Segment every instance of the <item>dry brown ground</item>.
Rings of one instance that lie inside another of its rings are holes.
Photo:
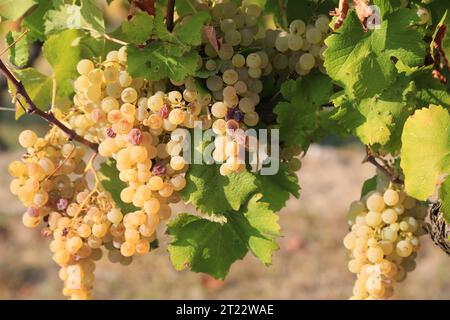
[[[214,283],[208,282],[209,286],[202,285],[202,275],[186,272],[176,272],[170,264],[166,250],[167,239],[164,235],[161,240],[161,247],[152,254],[135,260],[131,266],[126,267],[111,264],[105,258],[100,262],[96,272],[95,298],[100,299],[313,299],[346,299],[351,292],[353,277],[346,269],[347,259],[341,240],[346,233],[345,212],[351,201],[359,197],[361,183],[375,172],[369,165],[360,165],[364,150],[358,147],[337,148],[313,146],[303,163],[303,167],[299,176],[303,191],[300,200],[291,199],[287,207],[280,213],[283,236],[280,240],[281,250],[275,253],[273,266],[266,267],[251,256],[235,263],[223,286],[212,290]],[[37,232],[26,230],[20,223],[21,206],[9,193],[7,186],[9,179],[6,174],[7,163],[16,155],[3,153],[0,157],[0,184],[3,188],[0,194],[0,299],[60,299],[61,284],[57,276],[57,268],[51,260],[46,240],[41,240]],[[433,245],[426,237],[417,262],[418,268],[409,275],[407,281],[398,285],[396,299],[450,299],[449,258]]]

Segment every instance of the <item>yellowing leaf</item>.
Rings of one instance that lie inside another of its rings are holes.
[[[417,111],[406,122],[402,137],[401,164],[405,177],[405,189],[408,194],[420,200],[425,200],[434,193],[439,177],[450,172],[450,116],[448,111],[442,107],[434,105]]]

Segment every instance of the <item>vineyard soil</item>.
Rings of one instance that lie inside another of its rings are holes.
[[[188,272],[178,272],[171,266],[165,250],[168,238],[161,236],[161,247],[152,254],[137,258],[134,263],[126,267],[109,263],[105,257],[100,262],[96,271],[97,283],[94,298],[101,299],[309,299],[347,299],[354,282],[354,276],[348,272],[346,252],[341,241],[347,231],[344,217],[351,201],[359,197],[361,183],[375,173],[373,167],[368,164],[360,166],[365,151],[359,146],[349,146],[338,148],[314,145],[303,162],[302,170],[299,176],[302,189],[300,201],[292,198],[281,214],[282,237],[280,241],[281,250],[275,252],[273,265],[268,269],[250,255],[235,264],[222,287],[214,282],[208,289],[202,285],[202,275]],[[61,299],[61,283],[57,276],[58,268],[51,259],[47,241],[39,236],[38,230],[29,231],[20,223],[23,207],[8,190],[7,164],[21,155],[15,153],[0,153],[0,299]],[[409,274],[406,282],[398,283],[395,299],[450,299],[450,278],[448,274],[448,259],[427,237],[423,237],[423,249],[419,252],[416,270]],[[184,212],[186,208],[181,206],[179,212]]]

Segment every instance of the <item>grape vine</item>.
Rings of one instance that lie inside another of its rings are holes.
[[[250,252],[265,264],[270,264],[281,233],[277,215],[291,195],[298,198],[300,189],[295,172],[301,169],[301,158],[307,154],[310,145],[331,134],[357,138],[366,148],[365,162],[377,168],[377,175],[364,183],[361,198],[351,204],[348,220],[350,229],[342,244],[350,251],[349,271],[357,275],[351,299],[384,299],[394,296],[394,285],[415,268],[415,259],[420,248],[419,237],[428,234],[446,252],[450,219],[450,131],[449,40],[450,6],[447,0],[353,0],[241,0],[144,0],[123,4],[129,15],[113,28],[106,23],[104,10],[95,1],[79,0],[74,2],[37,0],[9,8],[0,0],[0,17],[17,22],[20,29],[7,34],[8,62],[0,61],[0,69],[7,81],[18,119],[25,114],[35,114],[50,123],[49,131],[41,137],[28,128],[17,139],[25,151],[23,157],[10,163],[10,191],[27,207],[21,219],[27,228],[41,227],[42,236],[52,238],[49,245],[63,282],[63,294],[72,299],[88,299],[93,297],[95,263],[105,254],[112,263],[126,264],[158,247],[159,226],[164,225],[171,240],[168,249],[174,269],[206,273],[223,280],[234,262]],[[42,55],[52,68],[51,76],[29,66],[29,45],[43,42]],[[198,214],[173,212],[173,204],[183,201],[195,205]],[[273,164],[277,170],[263,174]],[[431,205],[430,221],[425,220]]]

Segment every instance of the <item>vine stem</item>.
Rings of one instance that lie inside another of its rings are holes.
[[[73,130],[69,128],[56,118],[51,112],[47,113],[37,108],[37,107],[30,97],[22,83],[22,82],[15,77],[0,58],[0,70],[8,80],[9,80],[16,90],[16,94],[18,94],[25,99],[27,106],[25,110],[27,114],[36,115],[42,118],[60,129],[68,136],[69,140],[76,141],[85,145],[97,153],[98,151],[98,144],[91,142],[76,134]]]
[[[174,27],[174,16],[175,4],[175,0],[168,0],[167,2],[166,21],[166,26],[169,31],[172,31]]]
[[[363,159],[363,163],[369,163],[373,165],[389,178],[393,183],[400,184],[404,184],[404,181],[397,177],[387,168],[381,164],[377,161],[376,157],[373,156],[368,146],[366,146],[366,156],[364,160]]]

